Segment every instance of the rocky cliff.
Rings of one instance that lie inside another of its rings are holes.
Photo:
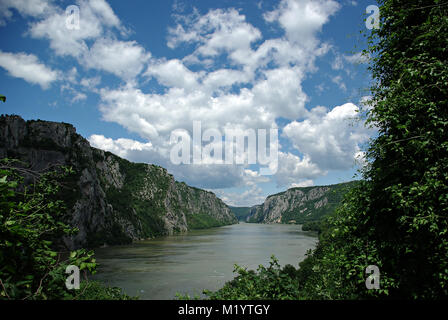
[[[42,121],[24,121],[20,116],[0,116],[0,158],[15,158],[27,162],[33,170],[39,171],[56,164],[74,167],[75,174],[67,181],[69,188],[63,195],[69,208],[65,219],[80,231],[74,236],[63,240],[69,249],[84,247],[93,247],[105,244],[122,244],[137,240],[191,229],[225,225],[237,223],[237,219],[227,206],[211,192],[191,187],[183,183],[177,182],[164,168],[153,165],[130,162],[111,153],[91,147],[88,141],[78,134],[71,124]]]
[[[356,181],[326,186],[292,188],[280,193],[267,197],[263,204],[254,206],[250,209],[250,213],[246,220],[247,222],[266,223],[294,223],[301,224],[308,221],[316,221],[333,212],[342,199],[344,194],[356,183]]]

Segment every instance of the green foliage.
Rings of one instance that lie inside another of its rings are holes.
[[[142,236],[148,238],[164,235],[166,232],[163,217],[165,210],[163,199],[168,187],[168,182],[158,177],[157,181],[158,188],[154,193],[154,197],[151,201],[142,199],[139,195],[140,191],[145,189],[145,182],[148,177],[155,179],[155,170],[159,167],[154,167],[139,163],[132,163],[109,153],[108,156],[112,156],[119,164],[121,173],[125,176],[124,186],[120,189],[110,186],[106,188],[106,195],[108,202],[112,204],[115,210],[125,219],[133,224],[137,229],[142,228],[143,233]],[[117,244],[130,243],[132,240],[124,234],[119,226],[115,225],[111,233],[92,237],[90,244],[97,245],[106,242],[110,244]]]
[[[191,295],[187,294],[176,293],[175,296],[177,300],[201,300],[201,297],[199,295],[195,294],[194,296],[189,296]]]
[[[96,262],[92,251],[81,249],[68,253],[60,252],[58,245],[62,236],[74,234],[77,230],[63,223],[63,216],[66,210],[64,202],[58,199],[64,178],[73,173],[70,168],[60,167],[51,172],[41,173],[30,170],[21,162],[5,159],[1,159],[0,164],[0,299],[73,299],[76,293],[68,290],[65,285],[67,276],[65,272],[67,265],[74,265],[79,267],[80,271],[86,274],[95,272]],[[110,291],[104,291],[104,298]],[[110,297],[116,297],[116,292]],[[30,183],[24,182],[31,179]]]
[[[235,215],[239,221],[245,221],[247,217],[248,216],[249,216],[251,209],[251,207],[229,207],[231,210]]]
[[[25,168],[15,161],[1,159],[0,176],[0,274],[1,285],[0,298],[17,299],[44,299],[61,298],[68,294],[65,285],[65,267],[71,264],[80,266],[80,270],[93,271],[96,265],[93,257],[93,253],[80,250],[73,252],[65,259],[55,250],[54,241],[64,235],[72,234],[77,231],[60,221],[65,210],[63,202],[53,197],[59,192],[60,186],[57,180],[71,172],[69,168],[58,168],[61,170],[39,174]],[[19,173],[33,176],[35,182],[30,185],[23,184],[23,178]]]
[[[222,226],[225,225],[224,223],[207,214],[193,213],[195,214],[188,214],[186,215],[187,223],[190,229],[194,230],[195,229],[203,229]]]
[[[6,102],[6,97],[4,95],[0,95],[0,100],[4,102]]]
[[[381,7],[382,27],[370,36],[368,53],[372,58],[371,70],[375,81],[371,89],[373,97],[367,120],[379,129],[379,136],[371,144],[368,151],[369,166],[362,172],[366,180],[349,193],[334,217],[330,217],[326,223],[327,230],[322,233],[318,247],[301,265],[300,272],[309,276],[302,288],[304,294],[310,298],[344,299],[351,298],[386,298],[431,299],[446,298],[448,294],[448,148],[447,138],[448,116],[447,94],[448,68],[447,60],[448,7],[438,5],[438,1],[409,1],[388,0],[380,1]],[[365,268],[371,264],[380,267],[380,290],[367,290],[365,286]]]
[[[70,300],[138,300],[138,297],[132,297],[127,295],[123,293],[122,289],[115,287],[108,287],[97,281],[82,281],[80,284],[80,288],[73,297],[69,297]]]
[[[305,231],[315,231],[320,233],[322,230],[322,221],[306,221],[302,226],[302,230]]]
[[[411,2],[403,0],[380,0],[381,28],[373,30],[368,39],[369,48],[364,53],[371,58],[370,70],[373,76],[371,107],[367,114],[367,123],[376,126],[379,131],[378,137],[372,141],[367,153],[369,163],[363,171],[363,180],[347,193],[334,215],[328,216],[320,226],[320,240],[316,249],[308,253],[307,258],[301,263],[297,275],[299,290],[298,297],[306,299],[439,299],[448,297],[448,89],[448,6],[437,0],[420,0]],[[260,286],[255,292],[243,290],[258,279],[256,274],[243,273],[245,285],[240,287],[236,281],[220,290],[223,297],[252,297],[265,290]],[[377,265],[380,271],[380,289],[367,290],[365,283],[367,276],[365,270],[368,265]]]
[[[235,265],[234,271],[238,274],[234,279],[226,283],[222,288],[215,292],[203,291],[211,300],[288,300],[300,298],[298,282],[298,272],[293,266],[287,265],[282,268],[275,256],[272,256],[268,267],[261,265],[258,267],[257,271],[251,270]]]

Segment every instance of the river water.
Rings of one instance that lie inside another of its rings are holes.
[[[203,289],[215,290],[223,286],[225,282],[234,278],[233,268],[234,264],[254,269],[260,264],[267,266],[271,255],[276,255],[281,265],[290,264],[297,267],[299,261],[303,260],[308,249],[314,248],[317,243],[316,233],[301,231],[301,226],[276,224],[272,225],[240,223],[241,224],[203,230],[195,230],[182,235],[168,236],[145,241],[137,242],[131,245],[102,248],[95,250],[97,261],[99,265],[98,272],[93,279],[102,281],[108,285],[122,288],[129,295],[134,296],[138,295],[141,299],[174,299],[177,292],[190,295],[201,294]]]

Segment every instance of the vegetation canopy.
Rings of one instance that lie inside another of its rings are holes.
[[[70,167],[57,166],[44,171],[33,171],[20,161],[7,159],[1,159],[0,164],[0,299],[21,299],[25,300],[48,299],[79,299],[100,298],[107,299],[130,298],[121,294],[121,289],[107,288],[98,283],[87,281],[87,273],[94,273],[97,265],[92,251],[82,249],[70,252],[64,251],[61,240],[64,237],[78,232],[63,222],[66,210],[64,202],[60,200],[64,187],[63,182],[66,177],[74,173]],[[81,290],[68,290],[65,284],[68,276],[65,272],[68,265],[76,265],[84,275],[86,280],[81,284]]]
[[[448,120],[448,63],[448,6],[440,1],[426,1],[382,0],[380,4],[380,29],[373,29],[368,38],[368,48],[363,53],[370,58],[370,69],[373,79],[366,124],[377,127],[380,135],[370,144],[367,154],[368,164],[362,171],[363,180],[347,193],[338,209],[320,227],[320,240],[316,249],[302,262],[296,276],[298,293],[286,294],[287,298],[320,299],[356,299],[379,298],[431,299],[448,298],[448,142],[447,138]],[[253,282],[254,277],[263,278],[265,271],[261,269],[258,273],[250,272],[243,273],[211,297],[256,298],[258,293],[247,294],[248,290],[235,284],[241,282]],[[369,264],[377,266],[380,271],[380,289],[367,290],[366,285],[366,268]],[[270,283],[266,283],[258,292],[265,292]],[[279,295],[264,296],[273,299]]]

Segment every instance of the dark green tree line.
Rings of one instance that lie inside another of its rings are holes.
[[[370,108],[367,114],[367,124],[378,128],[379,136],[372,140],[367,152],[368,165],[363,169],[363,181],[347,194],[342,204],[326,222],[321,231],[319,245],[301,264],[297,274],[299,298],[308,299],[364,299],[373,298],[436,299],[448,297],[448,60],[448,3],[436,0],[380,0],[380,28],[372,30],[368,37],[368,49],[363,53],[370,58],[370,70],[372,77]],[[377,266],[380,271],[380,288],[368,290],[366,286],[366,268],[369,264]],[[218,293],[226,293],[226,297],[238,298],[241,291],[237,286],[229,284]],[[289,296],[292,300],[298,296]]]
[[[314,297],[342,298],[361,297],[419,298],[426,299],[448,297],[448,77],[448,5],[438,1],[420,1],[382,0],[380,4],[381,27],[370,34],[368,41],[369,48],[364,52],[371,57],[370,69],[374,80],[371,90],[372,96],[367,121],[378,128],[380,134],[371,144],[368,151],[369,166],[363,170],[364,182],[349,194],[337,213],[329,222],[330,227],[325,234],[309,265],[315,272],[308,271],[311,279],[304,282],[304,290]],[[365,284],[365,268],[369,265],[377,265],[381,271],[380,290],[367,290]],[[312,289],[317,285],[321,292]]]

